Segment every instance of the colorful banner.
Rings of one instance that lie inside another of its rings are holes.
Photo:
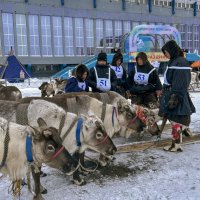
[[[173,39],[176,41],[179,46],[181,46],[181,37],[179,31],[174,27],[167,25],[140,25],[135,27],[134,27],[132,31],[130,33],[125,43],[125,48],[126,52],[138,52],[142,51],[149,52],[156,48],[161,49],[162,45],[168,41],[168,40]]]
[[[159,62],[167,62],[168,60],[164,55],[162,52],[144,52],[147,54],[148,58],[149,61],[152,62],[158,61]],[[129,62],[136,62],[136,61],[135,59],[138,53],[136,52],[130,52],[129,55]]]

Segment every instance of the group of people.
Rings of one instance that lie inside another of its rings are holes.
[[[159,115],[171,121],[172,129],[172,145],[163,148],[168,151],[182,151],[181,142],[181,133],[190,134],[188,127],[190,123],[190,115],[195,112],[195,108],[189,96],[188,89],[191,78],[191,69],[189,64],[184,57],[184,53],[174,40],[169,40],[162,48],[162,52],[169,60],[168,65],[164,74],[164,84],[162,85],[156,70],[150,63],[147,56],[144,52],[140,52],[136,57],[136,65],[128,75],[125,69],[122,65],[123,61],[123,55],[118,51],[114,56],[111,64],[107,64],[107,54],[103,52],[99,53],[95,67],[91,68],[89,72],[88,68],[81,63],[76,69],[75,75],[69,79],[65,88],[65,92],[76,92],[89,91],[90,86],[93,92],[100,92],[115,91],[126,97],[131,99],[132,104],[141,105],[151,108],[159,108]]]

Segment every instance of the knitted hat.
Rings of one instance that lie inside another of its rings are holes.
[[[174,40],[171,40],[167,42],[162,48],[162,51],[165,55],[165,49],[170,55],[170,59],[173,59],[178,57],[181,56],[183,57],[184,55],[183,51],[181,49],[178,45]]]
[[[98,54],[98,56],[97,60],[100,61],[106,61],[107,63],[107,54],[103,52],[102,52]]]

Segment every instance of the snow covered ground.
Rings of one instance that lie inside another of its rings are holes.
[[[184,152],[180,153],[174,153],[166,152],[161,149],[149,149],[144,151],[131,153],[115,154],[115,160],[108,167],[100,169],[86,177],[87,185],[79,187],[71,184],[71,178],[54,169],[44,166],[43,170],[49,175],[46,177],[42,178],[42,183],[48,190],[48,194],[42,196],[49,200],[88,200],[92,199],[97,200],[200,200],[200,157],[199,155],[200,143],[184,145]],[[200,118],[199,120],[200,108],[199,93],[191,93],[192,100],[196,107],[197,112],[192,115],[191,130],[196,133],[200,132]],[[10,200],[14,198],[8,192],[8,188],[10,184],[8,177],[4,178],[0,178],[0,200]],[[23,97],[28,96],[40,96],[40,91],[35,87],[27,86],[17,84],[23,93]],[[21,200],[31,199],[32,195],[27,190],[26,185],[22,190]],[[165,134],[170,136],[168,130]],[[35,82],[39,84],[35,78]]]

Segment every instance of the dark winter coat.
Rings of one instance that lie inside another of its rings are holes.
[[[65,89],[65,92],[81,92],[85,91],[88,92],[89,90],[89,88],[87,82],[86,80],[86,89],[84,90],[78,86],[78,82],[77,78],[73,77],[71,77],[67,82]]]
[[[191,73],[190,69],[184,69],[184,67],[189,67],[189,63],[187,61],[184,57],[179,56],[179,57],[170,60],[168,66],[168,70],[166,71],[166,75],[165,79],[166,79],[168,83],[167,85],[166,80],[163,86],[164,93],[163,94],[160,100],[160,104],[159,115],[162,116],[166,116],[168,119],[173,121],[184,125],[189,126],[190,120],[190,115],[195,112],[195,108],[191,100],[188,92],[188,88],[191,80]],[[170,67],[180,67],[177,69],[170,69]]]
[[[89,76],[87,82],[88,80],[88,84],[90,88],[91,87],[93,92],[103,92],[97,88],[97,84],[95,72],[94,68],[91,68],[90,71]],[[107,65],[100,65],[96,64],[96,66],[95,66],[97,71],[98,77],[103,78],[108,78],[108,69],[111,68]],[[113,69],[109,69],[111,70],[110,73],[111,73],[110,75],[111,87],[111,91],[116,91],[117,79],[116,75]]]
[[[127,88],[127,74],[125,69],[122,65],[123,71],[122,78],[117,78],[117,85],[119,86],[123,86],[121,87]],[[113,66],[117,68],[119,66]]]
[[[134,67],[133,70],[129,73],[128,78],[128,90],[129,90],[131,94],[147,94],[155,92],[156,90],[160,90],[162,89],[162,85],[160,81],[159,77],[156,70],[155,70],[149,75],[148,84],[146,85],[140,85],[136,84],[134,80],[134,76],[136,72]],[[149,63],[144,64],[146,65],[139,66],[139,64],[137,67],[137,71],[140,72],[145,73],[149,73],[154,67]]]

